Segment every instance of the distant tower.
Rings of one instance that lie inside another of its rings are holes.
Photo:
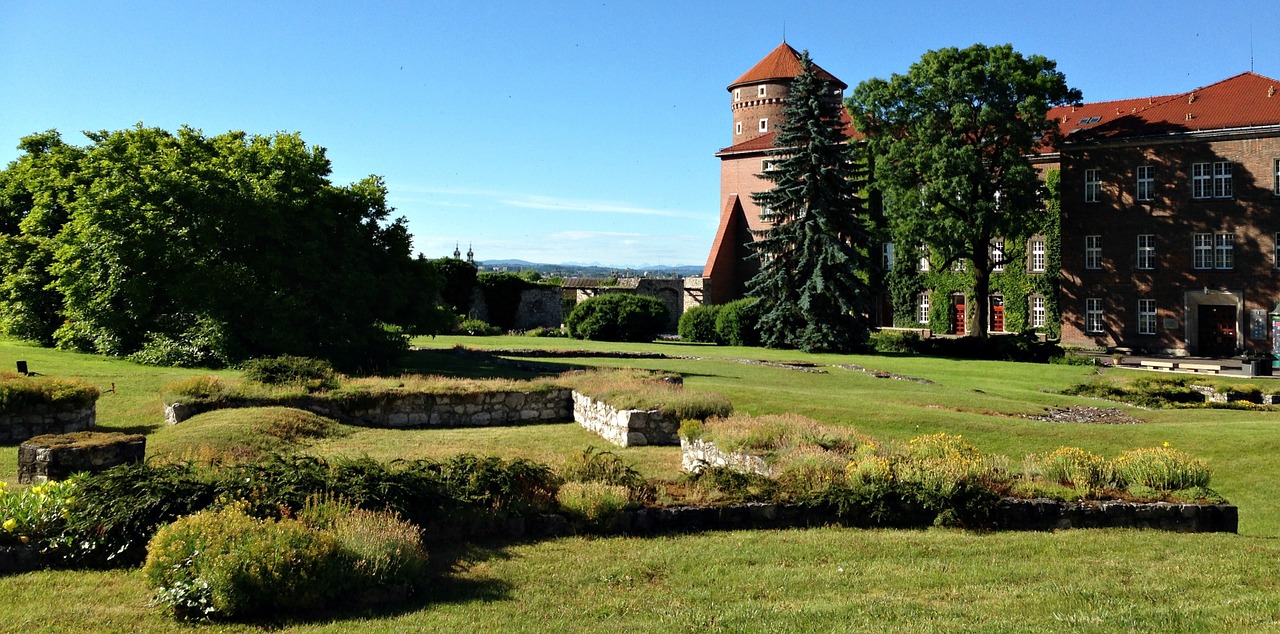
[[[453,253],[453,259],[460,260],[462,256],[459,243],[455,243],[455,250]]]
[[[784,42],[727,87],[730,94],[732,118],[732,145],[715,153],[721,160],[721,211],[719,228],[703,273],[706,303],[719,304],[743,297],[746,283],[758,270],[758,265],[748,258],[754,237],[750,231],[764,228],[759,209],[751,195],[768,190],[773,184],[759,176],[770,167],[767,152],[773,149],[776,128],[782,122],[785,103],[792,82],[802,71],[799,52]],[[834,86],[830,99],[840,101],[848,85],[819,67],[817,75]]]
[[[468,263],[473,265],[475,264],[474,257],[474,253],[471,244],[469,244],[469,248],[466,254],[466,258]]]

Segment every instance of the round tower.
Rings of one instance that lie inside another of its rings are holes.
[[[780,122],[791,83],[802,71],[799,52],[784,42],[753,67],[728,86],[733,116],[733,132],[731,145],[738,145],[769,134]],[[847,85],[826,71],[818,68],[818,74],[836,88],[833,97],[839,99]]]

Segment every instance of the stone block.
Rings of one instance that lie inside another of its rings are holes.
[[[62,480],[76,472],[99,472],[121,464],[143,461],[145,454],[145,437],[137,434],[129,435],[116,432],[78,432],[71,434],[38,436],[20,444],[18,451],[19,483],[41,483],[52,480]]]

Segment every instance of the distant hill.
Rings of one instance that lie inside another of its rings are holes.
[[[627,277],[679,277],[701,276],[704,267],[697,265],[687,265],[632,267],[622,267],[602,265],[597,263],[588,264],[574,263],[550,264],[537,263],[516,259],[478,261],[477,265],[481,272],[518,272],[528,270],[536,271],[544,277],[610,277],[614,276]]]

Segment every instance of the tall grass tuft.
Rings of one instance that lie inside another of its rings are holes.
[[[1209,486],[1211,471],[1205,462],[1165,445],[1161,447],[1146,448],[1125,451],[1115,459],[1115,467],[1118,479],[1127,485],[1139,485],[1166,492]]]

